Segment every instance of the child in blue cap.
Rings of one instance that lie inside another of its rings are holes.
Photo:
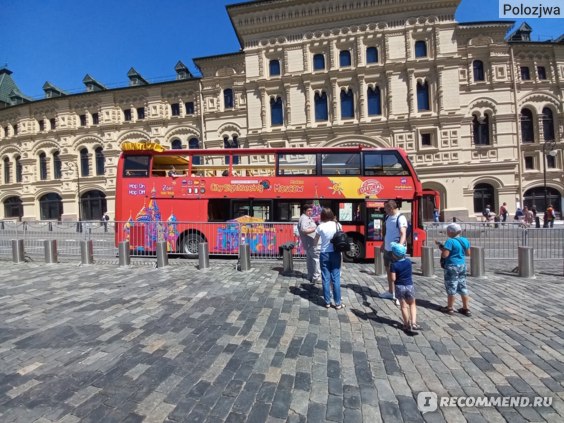
[[[411,261],[405,258],[407,251],[406,246],[395,242],[391,242],[392,262],[390,265],[391,277],[395,284],[395,296],[400,302],[401,311],[403,320],[403,330],[406,332],[412,332],[420,330],[420,326],[416,322],[416,311],[415,294],[412,277],[412,265]]]

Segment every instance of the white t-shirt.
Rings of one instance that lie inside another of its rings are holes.
[[[391,251],[391,242],[399,242],[401,235],[399,228],[405,227],[406,228],[408,227],[407,218],[398,211],[395,215],[388,216],[385,222],[386,226],[385,242],[384,249],[387,251]],[[399,224],[397,223],[399,218]]]
[[[338,223],[334,221],[327,221],[329,222],[324,222],[317,226],[316,230],[316,234],[320,234],[320,246],[321,244],[320,251],[321,253],[326,252],[334,252],[334,248],[331,240],[337,231],[337,227]]]

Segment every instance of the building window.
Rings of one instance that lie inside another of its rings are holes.
[[[315,54],[313,57],[313,70],[324,70],[325,68],[325,59],[323,54]]]
[[[140,107],[136,109],[137,113],[137,118],[138,120],[142,120],[145,119],[145,109],[144,107]]]
[[[14,126],[13,124],[13,129],[14,135],[18,135],[18,124],[17,122]]]
[[[50,126],[51,130],[55,130],[56,128],[56,119],[54,118],[52,118],[48,121],[50,121]]]
[[[378,63],[378,51],[376,47],[368,47],[366,50],[366,63]]]
[[[92,124],[94,125],[98,125],[99,123],[99,114],[97,113],[93,113],[92,116]]]
[[[525,108],[521,110],[520,121],[521,119],[521,134],[523,143],[534,143],[534,134],[533,117],[532,113],[529,109]]]
[[[181,140],[177,139],[174,139],[171,143],[171,149],[176,150],[182,149],[182,145]]]
[[[79,116],[80,120],[80,126],[85,127],[87,123],[86,118],[86,114],[85,116],[84,114]]]
[[[40,176],[40,180],[47,180],[48,175],[47,164],[47,159],[46,154],[43,152],[39,154],[39,164]]]
[[[552,110],[548,107],[544,107],[542,111],[543,136],[543,140],[546,142],[555,140],[555,134],[553,114]]]
[[[279,76],[281,72],[280,67],[280,61],[276,59],[272,59],[274,60],[270,60],[269,65],[269,72],[270,76]]]
[[[200,148],[199,141],[197,138],[191,138],[188,143],[188,148],[191,149],[198,149]],[[201,157],[199,156],[193,156],[192,159],[192,164],[195,165],[200,165],[201,163]]]
[[[351,89],[346,90],[341,90],[340,96],[341,102],[341,119],[347,119],[354,118],[354,95]]]
[[[9,137],[9,128],[10,127],[6,126],[4,128],[4,136],[5,138]]]
[[[432,134],[430,133],[422,133],[420,134],[421,142],[421,146],[424,147],[432,147]]]
[[[179,116],[180,114],[180,110],[179,103],[175,103],[171,104],[171,115],[174,116]]]
[[[63,205],[61,197],[55,193],[50,193],[41,197],[39,201],[40,205],[40,216],[41,220],[60,220],[63,213]]]
[[[520,69],[521,79],[524,80],[530,80],[530,75],[529,68],[525,66],[521,66]]]
[[[382,115],[381,106],[381,94],[379,86],[374,88],[369,87],[367,91],[368,111],[368,116]]]
[[[102,146],[95,149],[95,157],[96,175],[104,175],[105,173],[105,157]]]
[[[474,199],[474,213],[480,213],[489,205],[491,210],[497,210],[496,205],[494,201],[494,190],[492,186],[488,184],[483,183],[481,184],[477,184],[474,189],[473,199]]]
[[[195,114],[194,113],[194,102],[186,102],[185,105],[186,114],[189,115]]]
[[[17,183],[21,183],[23,179],[23,169],[20,156],[16,156],[15,160],[16,180]]]
[[[490,133],[489,126],[489,116],[485,113],[484,116],[480,117],[477,115],[473,115],[472,127],[473,131],[473,140],[475,145],[489,145],[490,143],[489,137]]]
[[[271,110],[271,126],[278,126],[283,125],[283,106],[281,97],[277,97],[275,98],[271,98],[270,102]]]
[[[17,218],[20,222],[23,215],[23,203],[19,197],[8,197],[4,202],[4,216],[7,218]]]
[[[349,50],[341,50],[339,54],[339,59],[340,67],[350,67],[352,63],[351,58],[351,54]]]
[[[4,163],[4,183],[6,184],[10,184],[11,182],[11,170],[10,161],[8,157],[5,157],[3,161]]]
[[[533,170],[535,169],[534,162],[534,157],[532,156],[526,156],[525,158],[524,156],[525,168],[527,170]]]
[[[59,152],[55,152],[53,155],[53,161],[54,179],[61,179],[62,177],[62,164]]]
[[[124,109],[123,112],[124,117],[124,121],[131,121],[132,119],[131,109]]]
[[[425,41],[421,40],[415,42],[415,56],[416,58],[427,57],[427,46]]]
[[[315,121],[319,122],[320,121],[328,121],[328,111],[327,96],[325,92],[315,93],[314,99],[315,107]]]
[[[556,169],[556,157],[548,154],[546,156],[546,164],[547,168],[552,169]]]
[[[473,72],[474,80],[475,82],[480,81],[485,81],[483,62],[479,60],[474,60],[473,65]]]
[[[429,111],[430,109],[429,95],[428,82],[427,81],[423,82],[417,82],[417,99],[418,111]]]
[[[89,164],[88,149],[84,148],[80,150],[80,156],[81,172],[81,176],[86,177],[90,175]]]
[[[234,107],[233,102],[233,90],[229,88],[224,90],[224,107],[225,109],[229,109]]]
[[[45,129],[45,122],[42,118],[40,121],[39,119],[39,131],[44,131]],[[7,131],[6,134],[7,136]]]
[[[228,136],[224,136],[224,148],[227,149],[235,149],[239,148],[238,140],[238,136],[234,135],[233,136],[230,140]],[[234,155],[233,158],[233,163],[234,165],[239,164],[239,156]],[[225,156],[225,164],[229,164],[230,162],[230,156]]]
[[[546,70],[544,66],[537,66],[537,71],[538,79],[541,80],[546,80],[547,78],[546,74]]]

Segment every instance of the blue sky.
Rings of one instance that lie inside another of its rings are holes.
[[[42,86],[47,81],[64,90],[72,93],[84,91],[83,78],[87,73],[109,88],[128,86],[127,73],[132,66],[150,82],[175,79],[174,67],[179,59],[197,74],[192,58],[240,51],[240,47],[224,6],[243,1],[211,0],[97,0],[90,2],[75,0],[0,0],[0,66],[7,64],[16,83],[24,94],[36,98],[43,98]],[[498,0],[462,0],[455,17],[460,22],[498,20]],[[545,40],[558,37],[564,33],[564,19],[526,19],[527,23],[533,27],[533,40]]]

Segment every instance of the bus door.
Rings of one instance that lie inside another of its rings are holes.
[[[385,201],[376,201],[370,200],[365,203],[366,212],[365,217],[366,215],[366,258],[374,258],[374,247],[383,245],[383,233],[384,219],[386,214],[384,208]]]

